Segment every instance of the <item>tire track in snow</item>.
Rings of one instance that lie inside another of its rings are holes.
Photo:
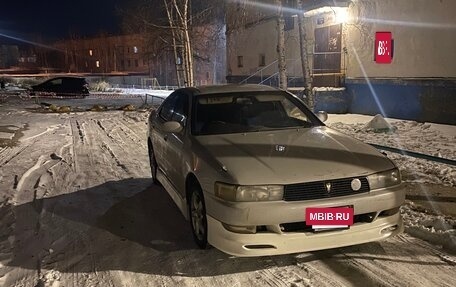
[[[84,144],[85,138],[84,132],[83,131],[81,125],[78,120],[74,121],[76,122],[76,127],[78,131],[80,141]]]
[[[36,162],[35,165],[28,169],[21,177],[18,182],[16,190],[21,191],[24,189],[24,185],[29,183],[27,182],[33,173],[40,168],[45,160],[45,156],[41,155]]]
[[[21,141],[28,141],[32,139],[34,139],[49,133],[50,132],[54,131],[63,126],[60,124],[56,125],[53,125],[47,128],[46,129],[46,130],[38,134],[31,136],[27,138],[21,139]]]
[[[124,128],[121,127],[121,129],[131,140],[137,144],[139,143],[139,144],[145,148],[147,148],[147,145],[145,144],[146,140],[145,139],[145,135],[143,136],[138,135],[136,131],[134,130],[141,130],[140,128],[134,129],[128,125],[126,120],[125,118],[121,118],[120,120],[119,118],[119,122]],[[136,124],[138,123],[133,123]],[[129,132],[126,131],[128,130]],[[134,138],[133,136],[134,134]]]
[[[0,167],[2,167],[9,163],[12,160],[18,156],[26,149],[32,145],[33,143],[32,144],[24,146],[22,146],[11,148],[6,148],[5,151],[4,149],[0,155]],[[7,155],[9,154],[13,154],[11,156]]]
[[[124,171],[127,173],[129,173],[129,171],[127,167],[122,163],[121,162],[117,156],[116,156],[112,150],[109,145],[108,145],[104,142],[103,141],[101,147],[109,153],[112,158],[116,163],[118,167],[119,167]]]
[[[102,130],[110,139],[114,140],[114,138],[111,134],[111,132],[108,132],[106,128],[102,123],[103,119],[99,119],[101,120],[97,120],[97,123],[98,125]]]
[[[45,212],[43,208],[44,202],[44,198],[50,190],[42,188],[42,176],[47,173],[50,169],[61,161],[60,159],[56,159],[46,160],[46,156],[42,155],[37,159],[35,164],[24,173],[18,183],[16,195],[33,189],[33,199],[31,203],[31,206],[34,212],[30,213],[31,218],[27,220],[33,219],[34,223],[34,234],[39,242],[36,243],[37,250],[33,253],[36,258],[36,278],[37,286],[45,286],[46,280],[43,279],[42,264],[43,257],[45,256],[41,247],[46,245],[45,239],[41,236],[39,236],[42,232],[42,223]]]
[[[71,153],[73,157],[72,160],[74,167],[75,174],[79,172],[78,160],[77,157],[78,157],[77,153],[75,150],[77,141],[75,132],[76,130],[76,125],[74,120],[70,120],[70,126],[72,142],[71,149]]]
[[[309,286],[310,281],[309,277],[309,273],[307,269],[297,266],[295,260],[292,255],[290,256],[268,257],[262,258],[261,263],[261,270],[257,272],[260,276],[258,277],[270,286],[276,287],[289,286],[297,287],[304,286]],[[282,265],[287,267],[281,267]]]
[[[95,127],[99,128],[98,136],[98,140],[102,139],[101,147],[122,171],[134,176],[139,176],[138,171],[137,173],[138,167],[137,155],[132,155],[132,151],[131,146],[138,146],[138,148],[133,149],[138,151],[145,150],[143,142],[138,145],[139,137],[133,133],[134,131],[125,126],[120,119],[114,118],[110,121],[104,120],[102,121],[98,120],[94,120],[96,123]],[[134,172],[131,171],[130,166],[133,167]],[[119,130],[122,131],[120,134]],[[132,132],[134,135],[131,135]]]

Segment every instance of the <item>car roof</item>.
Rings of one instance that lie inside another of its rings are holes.
[[[49,81],[55,80],[58,79],[63,79],[78,80],[82,80],[86,79],[84,77],[74,76],[57,76],[59,77],[55,77],[47,79],[46,82]]]
[[[280,91],[279,89],[272,87],[264,85],[250,84],[227,84],[225,85],[214,85],[204,86],[189,88],[183,88],[191,91],[194,96],[199,95],[220,94],[230,93],[243,92],[251,92]]]
[[[85,79],[84,77],[76,76],[60,76],[62,77],[58,77],[56,78],[69,79],[81,79],[79,80]]]

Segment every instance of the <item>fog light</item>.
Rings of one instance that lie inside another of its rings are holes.
[[[395,231],[398,227],[398,225],[393,225],[395,226],[392,226],[382,229],[381,232],[383,234],[391,233]]]
[[[278,249],[275,246],[267,244],[257,244],[255,245],[245,245],[244,248],[249,249]]]
[[[236,233],[247,234],[255,234],[257,229],[257,227],[255,226],[240,226],[230,225],[223,223],[222,224],[226,230]]]

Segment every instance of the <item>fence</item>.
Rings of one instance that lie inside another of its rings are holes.
[[[58,95],[54,93],[38,93],[32,94],[28,92],[14,93],[6,93],[0,91],[0,103],[13,103],[17,104],[26,103],[33,103],[39,105],[51,105],[77,107],[82,109],[98,105],[107,106],[115,108],[127,105],[132,105],[143,108],[158,107],[166,97],[166,95],[157,95],[145,93],[139,94],[111,93],[99,92],[86,95],[67,93],[59,93]]]

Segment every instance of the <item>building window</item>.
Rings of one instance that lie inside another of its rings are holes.
[[[99,68],[100,66],[100,61],[97,60],[96,63],[96,67]]]
[[[130,67],[131,65],[131,61],[129,60],[127,60],[127,66]]]
[[[143,66],[146,66],[147,64],[146,60],[144,58],[143,60]]]
[[[127,47],[127,53],[130,53],[130,47]]]
[[[243,56],[237,56],[237,66],[239,67],[243,67]]]
[[[135,47],[134,45],[133,50],[135,54],[138,53],[138,49],[136,45]]]
[[[284,31],[289,31],[294,29],[294,21],[295,17],[291,16],[288,16],[284,17]]]
[[[260,67],[264,67],[266,64],[265,65],[266,60],[265,58],[265,54],[260,54],[259,57],[259,65]]]
[[[137,58],[135,61],[135,67],[138,67],[139,65]]]
[[[93,56],[93,50],[91,48],[89,51],[89,55],[92,56]]]
[[[121,60],[121,66],[123,70],[125,68],[125,64],[124,60]]]

